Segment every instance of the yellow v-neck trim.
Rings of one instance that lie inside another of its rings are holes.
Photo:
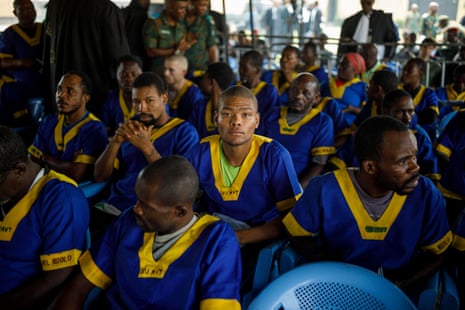
[[[19,202],[8,212],[2,221],[0,221],[0,241],[11,241],[12,238],[18,226],[22,220],[29,212],[44,186],[52,179],[58,179],[69,183],[77,186],[76,182],[66,176],[53,171],[49,171],[48,173],[43,176],[39,179]]]
[[[413,99],[413,103],[415,108],[420,102],[423,98],[424,94],[426,91],[426,86],[422,85],[421,85],[419,90]],[[404,85],[405,84],[400,84],[399,88],[405,90]]]
[[[260,152],[260,147],[263,143],[272,141],[272,139],[255,135],[252,138],[251,148],[243,161],[243,163],[233,183],[228,188],[224,183],[224,179],[222,173],[220,161],[220,150],[221,144],[219,135],[215,135],[206,138],[205,140],[210,142],[211,163],[215,181],[215,186],[224,201],[233,201],[237,200],[245,181],[257,158]]]
[[[63,129],[64,125],[65,115],[61,114],[58,115],[58,121],[55,127],[54,132],[54,139],[57,150],[64,152],[68,144],[72,139],[78,135],[80,128],[91,121],[99,121],[99,119],[95,117],[91,112],[87,116],[75,124],[73,126],[64,136],[63,133]]]
[[[252,92],[256,97],[260,91],[265,87],[267,83],[263,81],[260,81],[258,85],[255,88],[251,89]],[[242,85],[244,84],[240,81],[236,83],[238,84],[236,85]]]
[[[346,169],[334,171],[334,174],[348,206],[353,215],[358,227],[362,239],[367,240],[384,240],[389,232],[391,227],[397,218],[408,195],[399,195],[394,193],[389,204],[379,219],[375,221],[370,216],[364,206],[358,194]]]
[[[31,37],[24,32],[20,27],[18,24],[13,25],[12,28],[28,45],[33,46],[39,45],[41,42],[42,27],[42,23],[35,23],[36,27],[36,29],[35,33],[33,37]]]
[[[119,88],[119,92],[118,96],[119,100],[119,105],[122,111],[123,115],[124,121],[126,121],[130,119],[135,115],[135,110],[133,106],[130,112],[129,110],[124,99],[123,90]]]
[[[272,83],[278,90],[279,95],[281,95],[290,87],[290,83],[287,81],[281,85],[279,85],[279,78],[281,74],[281,72],[279,71],[274,71],[273,74],[272,79]],[[295,71],[293,74],[293,80],[296,76],[297,74]]]
[[[183,255],[187,250],[199,237],[205,229],[207,227],[220,219],[209,215],[205,215],[198,219],[190,229],[186,232],[165,252],[159,260],[155,260],[153,256],[153,245],[155,237],[155,233],[144,233],[142,245],[138,252],[139,258],[139,271],[138,278],[155,278],[162,279],[165,275],[171,265]]]
[[[353,78],[352,80],[348,81],[343,84],[339,86],[336,85],[336,78],[331,78],[329,84],[331,95],[333,98],[337,99],[341,99],[343,96],[346,88],[352,85],[361,81],[359,78]]]
[[[187,80],[179,91],[178,91],[176,96],[173,100],[169,99],[168,102],[169,106],[173,109],[177,110],[179,102],[183,96],[187,91],[193,84],[193,82],[188,80]]]
[[[450,84],[446,86],[446,91],[448,100],[458,100],[462,101],[465,100],[465,91],[460,93],[460,94],[455,91],[453,87],[454,85],[455,84]]]
[[[216,128],[216,126],[213,120],[212,113],[212,104],[213,104],[211,99],[209,99],[206,105],[205,118],[205,123],[207,131],[207,132],[211,132],[215,130]]]
[[[165,134],[172,129],[176,127],[184,122],[185,121],[179,118],[173,118],[165,124],[160,128],[154,129],[151,134],[150,140],[152,143],[157,139]]]
[[[324,97],[313,109],[317,110],[321,112],[323,111],[326,105],[329,101],[332,98],[328,97]]]
[[[279,121],[278,119],[280,130],[280,134],[285,135],[294,135],[298,132],[300,128],[320,113],[320,110],[314,109],[310,110],[310,112],[308,113],[301,119],[295,123],[291,125],[289,125],[286,118],[288,110],[288,107],[284,106],[281,107],[281,108]]]

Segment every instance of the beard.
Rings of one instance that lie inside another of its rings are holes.
[[[157,124],[158,119],[156,119],[153,115],[145,113],[140,113],[136,115],[135,120],[139,121],[141,123],[145,126],[147,127],[151,126],[158,127]],[[148,120],[146,119],[143,120],[139,117],[142,115],[149,118]]]

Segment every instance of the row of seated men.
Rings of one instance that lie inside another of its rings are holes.
[[[165,308],[219,307],[238,308],[252,276],[256,255],[264,243],[283,237],[287,231],[296,249],[313,250],[312,257],[337,259],[380,271],[414,298],[418,284],[443,265],[451,246],[463,251],[461,234],[453,235],[450,229],[461,209],[446,210],[443,196],[432,180],[421,175],[417,158],[420,142],[409,128],[414,122],[414,101],[408,92],[397,89],[396,77],[388,71],[377,71],[370,81],[373,93],[387,91],[375,113],[391,115],[371,117],[360,123],[354,137],[353,151],[358,161],[357,169],[343,168],[320,177],[327,159],[336,151],[333,119],[319,104],[332,101],[321,94],[318,78],[307,72],[296,74],[289,84],[287,104],[265,109],[258,93],[269,84],[259,82],[260,87],[246,87],[260,74],[261,62],[254,66],[253,50],[241,60],[241,85],[232,86],[234,75],[228,65],[219,62],[209,65],[201,83],[201,89],[210,95],[194,105],[186,120],[170,115],[181,110],[181,94],[195,85],[184,79],[186,59],[177,54],[165,60],[165,82],[155,73],[134,74],[129,68],[138,70],[137,61],[121,62],[118,70],[120,78],[134,81],[116,92],[121,115],[134,113],[108,132],[102,122],[85,109],[91,94],[91,84],[85,74],[76,71],[65,74],[57,85],[56,102],[59,113],[47,115],[40,124],[28,155],[15,134],[5,127],[0,143],[3,147],[1,194],[2,206],[1,239],[4,281],[0,297],[3,305],[31,305],[58,288],[79,263],[79,271],[64,290],[56,305],[79,305],[93,286],[107,290],[106,297],[110,305],[131,308],[149,304]],[[110,180],[109,196],[90,210],[109,213],[115,217],[84,254],[89,216],[88,203],[76,187],[77,183],[87,179],[91,175],[97,181]],[[363,58],[356,54],[346,54],[341,63],[340,76],[362,69]],[[173,95],[174,74],[179,69],[181,87]],[[187,176],[190,164],[198,177],[198,185]],[[450,154],[451,163],[463,168],[463,161],[453,161],[455,151]],[[390,93],[382,84],[387,79],[393,83]],[[130,89],[130,109],[123,101]],[[377,84],[373,84],[377,75],[386,76]],[[295,57],[283,55],[282,64]],[[184,159],[172,158],[173,154],[184,156],[189,164]],[[345,111],[357,111],[348,104]],[[191,208],[195,200],[197,215]],[[34,241],[27,232],[33,230]],[[26,243],[31,249],[24,253]],[[459,190],[454,198],[462,196]]]

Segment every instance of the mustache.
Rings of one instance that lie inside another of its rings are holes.
[[[139,121],[140,122],[146,126],[148,127],[152,125],[155,126],[157,121],[154,117],[153,115],[147,113],[141,112],[135,116],[135,120]],[[141,116],[149,117],[151,119],[149,120],[141,120]]]
[[[406,181],[405,180],[405,184],[407,184],[413,181],[417,178],[421,176],[422,175],[418,172],[419,173],[416,173],[410,178]]]

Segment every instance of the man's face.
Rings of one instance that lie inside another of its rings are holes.
[[[251,87],[251,82],[252,82],[260,78],[261,70],[261,69],[254,66],[252,64],[248,57],[241,57],[239,64],[239,73],[241,81],[244,85],[245,86],[249,88]]]
[[[151,184],[143,179],[139,179],[136,183],[135,190],[138,200],[136,204],[133,208],[133,211],[135,215],[137,224],[146,232],[156,232],[161,235],[171,233],[177,230],[174,224],[175,212],[175,206],[166,206],[155,198],[157,197],[156,193],[158,188],[157,184]]]
[[[314,49],[309,47],[305,47],[302,52],[302,59],[305,64],[314,64],[315,62],[315,53]]]
[[[166,110],[167,94],[159,94],[155,86],[143,86],[145,87],[133,88],[132,92],[133,104],[135,108],[137,115],[138,120],[145,124],[147,126],[149,125],[160,126],[160,118],[166,114]]]
[[[419,53],[419,57],[424,59],[428,59],[432,53],[435,48],[434,45],[428,44],[424,44],[420,45]]]
[[[21,0],[23,1],[18,1],[15,5],[13,14],[14,13],[17,17],[20,25],[30,26],[31,25],[35,22],[36,16],[36,12],[35,8],[33,4],[30,0]]]
[[[392,105],[390,109],[386,109],[383,114],[389,115],[401,121],[407,126],[409,126],[414,116],[415,112],[413,102],[411,98],[407,96],[403,97],[401,97],[396,100]]]
[[[134,81],[142,72],[142,70],[140,66],[135,62],[131,61],[127,61],[127,62],[120,63],[117,70],[117,79],[120,90],[121,89],[126,92],[131,92]]]
[[[209,6],[209,0],[197,0],[193,2],[192,3],[193,11],[195,15],[199,16],[203,16],[204,15],[208,12]]]
[[[168,12],[169,12],[170,17],[177,21],[181,21],[185,19],[187,13],[188,1],[182,1],[170,0],[169,5],[167,8]]]
[[[360,3],[363,11],[368,13],[369,12],[372,10],[374,2],[376,2],[373,0],[361,0]]]
[[[401,78],[403,83],[409,85],[415,85],[421,81],[421,72],[417,65],[413,62],[408,62],[403,69]]]
[[[403,195],[411,193],[417,185],[420,175],[416,157],[417,151],[417,145],[415,137],[409,131],[403,132],[397,132],[392,131],[384,133],[384,137],[382,145],[382,154],[380,160],[375,163],[375,181],[378,188],[384,190],[392,190],[398,194]]]
[[[81,77],[77,75],[71,74],[65,74],[61,79],[58,84],[56,92],[56,100],[58,112],[66,115],[70,115],[76,112],[83,112],[86,108],[86,103],[90,100],[90,95],[83,93],[82,82]]]
[[[171,86],[176,84],[183,80],[186,72],[182,69],[180,64],[176,61],[165,60],[164,65],[164,75],[165,81],[168,86]]]
[[[300,61],[298,56],[293,50],[289,49],[285,49],[282,54],[281,56],[280,63],[281,70],[285,72],[295,72],[296,68],[298,65]]]
[[[311,77],[305,76],[301,76],[294,81],[291,85],[289,92],[289,112],[304,114],[308,113],[312,108],[314,104],[318,102],[320,98],[319,90],[317,90],[315,82]]]
[[[255,130],[258,126],[259,122],[259,116],[256,105],[254,105],[252,99],[234,96],[225,100],[223,104],[218,107],[218,111],[215,114],[215,120],[217,124],[218,131],[224,143],[233,146],[239,146],[250,142]]]
[[[381,101],[382,101],[383,95],[381,91],[380,90],[380,86],[379,86],[372,80],[371,79],[368,83],[367,89],[366,91],[368,99],[376,101],[376,102]]]
[[[0,173],[0,204],[6,203],[17,195],[18,187],[18,179],[17,175],[13,169]]]

